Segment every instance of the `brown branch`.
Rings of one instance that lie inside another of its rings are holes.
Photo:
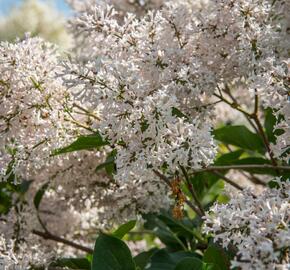
[[[153,172],[162,180],[170,187],[171,187],[171,184],[169,179],[158,171],[154,169],[153,168]]]
[[[43,232],[36,230],[32,230],[32,233],[43,238],[43,239],[50,240],[57,242],[62,243],[69,246],[73,247],[77,249],[91,254],[93,253],[93,249],[86,247],[85,247],[81,245],[71,241],[58,236],[54,235],[49,232]]]
[[[246,164],[244,165],[235,165],[217,166],[211,166],[201,169],[194,170],[194,173],[204,172],[211,171],[221,171],[234,169],[237,170],[241,170],[260,169],[278,169],[282,171],[290,171],[290,166],[276,166],[268,164],[256,164],[258,165],[250,164]]]
[[[257,115],[258,114],[259,104],[259,99],[257,91],[257,89],[255,89],[255,99],[254,114]]]
[[[272,164],[277,167],[277,165],[278,165],[276,161],[273,153],[270,147],[270,143],[267,136],[264,131],[263,127],[258,117],[259,101],[257,90],[255,88],[255,105],[253,115],[252,113],[251,117],[256,125],[258,130],[258,132],[262,138],[264,144],[271,160]],[[277,174],[279,175],[280,173],[278,169],[276,169]]]
[[[214,96],[218,98],[222,101],[224,102],[230,106],[234,109],[239,111],[240,112],[244,115],[246,119],[252,127],[257,133],[259,132],[257,128],[252,121],[252,114],[248,112],[241,108],[241,106],[237,103],[235,99],[234,98],[233,102],[232,102],[228,100],[221,95],[214,93]]]
[[[215,93],[214,92],[214,96],[218,98],[233,108],[239,111],[245,115],[249,117],[251,117],[251,114],[246,111],[239,106],[240,105],[234,102],[232,102],[226,99],[222,96]]]
[[[200,202],[194,189],[193,188],[192,183],[191,183],[187,173],[185,169],[183,168],[185,167],[180,166],[185,178],[187,186],[188,186],[189,191],[191,194],[199,210],[201,215],[204,216],[205,214],[204,210]]]
[[[244,189],[244,188],[230,179],[224,175],[217,171],[213,171],[210,173],[214,174],[222,179],[227,183],[231,185],[240,191],[243,191]],[[252,192],[251,195],[254,197],[252,198],[256,198],[256,197]]]
[[[277,164],[273,153],[270,147],[270,144],[268,139],[263,129],[263,127],[258,117],[259,100],[258,95],[256,89],[255,92],[255,97],[254,112],[250,113],[241,108],[241,106],[236,102],[234,98],[232,98],[233,102],[230,101],[218,94],[214,93],[214,96],[218,98],[233,108],[241,112],[246,118],[251,125],[255,130],[261,137],[263,141],[265,147],[268,153],[270,158],[273,165],[273,166],[277,167]],[[279,174],[279,169],[277,168],[276,169],[277,174]],[[227,92],[226,92],[226,93],[230,94]],[[252,121],[253,119],[254,123]]]
[[[211,173],[212,173],[224,180],[226,182],[234,187],[239,190],[242,191],[244,188],[230,179],[224,175],[217,171],[211,171]]]
[[[259,133],[263,141],[270,158],[272,163],[276,168],[278,170],[277,162],[276,161],[273,153],[270,147],[270,143],[263,129],[262,125],[259,120],[256,114],[254,114],[253,117],[252,117],[257,126]],[[276,172],[279,174],[279,171]]]
[[[245,172],[241,171],[240,173],[245,176],[248,180],[255,184],[259,185],[266,186],[266,183],[264,182],[260,179],[251,173],[248,173],[248,174]]]

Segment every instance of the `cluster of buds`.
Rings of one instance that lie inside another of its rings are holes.
[[[172,194],[175,199],[175,204],[172,211],[173,215],[176,219],[181,219],[183,218],[183,214],[184,204],[186,199],[181,189],[181,179],[177,177],[171,182],[171,188]]]

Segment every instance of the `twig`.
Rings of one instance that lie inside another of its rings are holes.
[[[221,100],[219,100],[214,102],[206,104],[200,106],[190,107],[190,109],[197,110],[201,109],[202,108],[206,109],[207,108],[211,106],[213,106],[223,101]]]
[[[233,108],[239,111],[245,115],[248,115],[246,116],[251,117],[251,114],[246,111],[240,107],[237,103],[233,103],[229,101],[222,96],[215,93],[214,92],[214,96],[215,96],[229,105]]]
[[[234,109],[239,111],[240,112],[244,115],[246,119],[255,131],[258,133],[258,129],[257,128],[253,123],[251,119],[252,119],[252,114],[251,114],[240,107],[238,103],[235,102],[237,101],[231,102],[225,98],[221,95],[214,93],[214,97],[215,96],[230,106]]]
[[[255,89],[255,99],[254,114],[257,115],[258,113],[259,103],[259,99],[257,91],[257,89]]]
[[[247,164],[243,165],[234,165],[216,166],[211,166],[201,169],[194,170],[194,173],[204,172],[211,171],[221,171],[234,169],[237,170],[241,170],[260,169],[278,169],[282,171],[290,171],[290,166],[276,166],[268,164]]]
[[[203,215],[200,213],[199,208],[196,207],[191,201],[187,200],[185,200],[185,203],[198,215],[201,219]]]
[[[272,164],[277,167],[277,163],[275,159],[274,155],[270,147],[270,143],[265,133],[262,125],[258,117],[259,101],[257,90],[255,88],[255,105],[253,115],[252,113],[251,117],[255,123],[258,129],[258,132],[262,138],[263,141],[267,151],[270,157]],[[279,175],[279,173],[280,173],[278,169],[276,169],[277,174]]]
[[[239,190],[242,191],[244,188],[230,179],[224,175],[217,171],[214,171],[210,172],[216,175],[222,179],[226,182],[234,187]]]
[[[227,83],[226,85],[225,83],[225,91],[229,96],[232,100],[234,104],[238,104],[238,102],[236,98],[232,95],[230,88]]]
[[[88,110],[79,105],[75,103],[73,103],[73,106],[79,109],[84,112],[88,115],[94,118],[95,118],[95,119],[100,121],[102,119],[96,115]]]
[[[229,105],[233,108],[241,112],[246,118],[251,125],[255,130],[261,137],[263,141],[265,147],[270,157],[273,166],[277,167],[277,163],[274,157],[273,153],[270,148],[270,144],[266,135],[263,129],[263,127],[258,117],[259,100],[258,97],[257,91],[255,89],[255,101],[254,112],[250,113],[241,108],[237,102],[233,98],[233,103],[228,100],[222,96],[218,94],[214,93],[214,97],[215,96]],[[280,169],[276,168],[277,174],[279,174],[279,170]],[[256,125],[256,126],[253,124],[252,119]]]
[[[242,191],[244,190],[244,188],[227,177],[219,172],[215,171],[211,172],[216,175],[222,179],[226,182],[234,187],[239,190]],[[252,192],[251,195],[254,197],[252,198],[256,198],[256,194],[255,196]]]
[[[195,194],[195,190],[194,190],[187,173],[185,169],[183,168],[185,167],[180,166],[181,169],[186,181],[186,183],[191,194],[195,202],[195,203],[199,209],[201,215],[204,216],[205,214],[204,210],[198,198],[196,192]]]
[[[266,183],[264,182],[260,179],[251,173],[248,173],[248,174],[245,172],[241,171],[240,173],[249,179],[252,183],[264,186],[266,186]]]
[[[254,114],[253,117],[252,117],[257,126],[259,133],[263,140],[265,146],[270,158],[272,163],[276,168],[278,170],[277,162],[276,161],[273,153],[270,147],[270,144],[268,139],[258,118],[256,114]],[[276,172],[279,174],[279,171]]]
[[[171,187],[171,184],[169,179],[158,171],[154,169],[153,168],[153,172],[162,180],[170,187]]]
[[[93,253],[93,249],[86,247],[85,247],[81,245],[71,241],[58,236],[54,235],[49,232],[43,232],[36,230],[32,230],[32,233],[41,237],[48,240],[52,240],[75,248],[79,250],[81,250],[88,253]]]
[[[87,130],[91,132],[95,132],[93,129],[88,126],[85,125],[81,123],[71,119],[65,118],[65,120],[70,122],[78,126]]]

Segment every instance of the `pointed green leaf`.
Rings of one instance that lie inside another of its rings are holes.
[[[170,253],[164,249],[157,251],[151,258],[149,265],[146,269],[151,270],[174,270],[175,268],[178,264],[180,262],[185,258],[196,258],[197,254],[189,252],[180,252]]]
[[[203,270],[203,263],[200,259],[196,258],[185,258],[177,264],[174,270]]]
[[[93,252],[92,270],[135,270],[135,265],[130,251],[126,244],[121,240],[113,236],[110,236],[102,233],[97,239],[95,243],[94,254]]]
[[[107,174],[112,176],[112,175],[116,173],[115,156],[116,158],[117,151],[114,149],[107,157],[105,162],[101,164],[98,165],[95,170],[96,172],[104,168],[106,170]]]
[[[117,238],[121,239],[130,231],[134,228],[136,224],[136,220],[131,220],[133,221],[130,221],[120,226],[113,234],[113,236],[117,237]]]
[[[214,161],[214,165],[230,165],[235,161],[239,159],[240,157],[244,152],[242,149],[241,149],[228,153],[224,154],[217,158],[215,162]]]
[[[204,254],[203,261],[206,263],[212,264],[212,270],[226,270],[230,269],[230,262],[228,257],[224,250],[222,248],[218,247],[215,245],[211,244],[207,249]]]
[[[135,264],[138,270],[144,270],[150,260],[150,259],[152,256],[158,249],[154,248],[148,251],[144,252],[143,252],[135,256],[134,259]]]
[[[68,146],[60,149],[55,150],[52,155],[57,155],[71,152],[83,150],[89,150],[96,149],[103,146],[108,145],[108,142],[104,140],[100,134],[101,133],[97,133],[95,134],[84,136],[80,136],[78,139]]]
[[[277,121],[276,117],[273,114],[273,112],[271,108],[267,108],[265,111],[265,116],[264,125],[267,137],[270,142],[275,142],[276,140],[274,133],[274,128]]]
[[[188,116],[183,113],[178,109],[174,107],[172,107],[172,116],[176,116],[175,117],[188,119]]]
[[[265,148],[262,140],[260,136],[255,133],[254,133],[244,126],[224,126],[224,127],[217,129],[213,131],[213,134],[216,140],[223,142],[223,143],[232,145],[237,146],[241,148],[253,151],[256,151],[260,153],[265,153]]]
[[[44,184],[37,192],[34,198],[34,204],[36,209],[38,209],[41,201],[49,185],[48,181],[47,183]]]

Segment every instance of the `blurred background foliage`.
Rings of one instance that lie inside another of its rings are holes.
[[[25,0],[20,1],[0,0],[0,41],[7,41],[11,42],[15,41],[17,37],[22,38],[24,37],[25,33],[30,33],[31,36],[40,36],[48,41],[59,45],[61,48],[66,49],[70,47],[71,39],[65,28],[65,21],[70,11],[68,6],[66,6],[64,1],[57,1]]]

